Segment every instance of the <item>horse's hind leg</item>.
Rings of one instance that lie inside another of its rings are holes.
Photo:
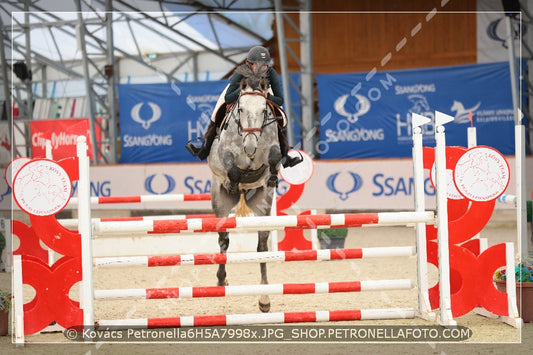
[[[268,243],[269,231],[259,231],[258,234],[258,246],[257,251],[260,252],[267,251],[268,247],[267,243]],[[262,295],[259,300],[259,309],[263,312],[269,312],[270,308],[270,300],[268,295]],[[268,284],[266,263],[260,263],[261,279],[261,284]]]
[[[219,232],[219,237],[218,241],[220,248],[220,252],[222,253],[226,253],[229,245],[229,233],[227,232]],[[219,264],[219,266],[217,274],[218,281],[217,285],[220,286],[224,286],[228,285],[228,283],[226,279],[226,275],[225,264]]]

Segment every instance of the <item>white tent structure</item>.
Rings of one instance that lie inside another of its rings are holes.
[[[5,102],[7,119],[11,118],[11,98],[20,112],[14,131],[16,137],[27,137],[27,125],[21,124],[33,119],[62,118],[61,110],[50,103],[55,99],[79,98],[80,115],[90,118],[93,145],[102,147],[99,152],[94,151],[94,161],[101,163],[117,163],[117,104],[116,83],[131,83],[217,80],[230,72],[243,61],[250,46],[267,45],[274,35],[272,25],[275,16],[281,16],[273,10],[281,8],[281,1],[265,0],[138,1],[108,0],[25,0],[21,1],[7,1],[0,3],[1,53],[2,69],[0,76],[3,86],[0,97]],[[14,157],[20,155],[17,150],[29,150],[27,141],[22,144],[13,144]],[[105,136],[97,145],[96,126]],[[32,97],[33,105],[26,105],[28,97]],[[286,57],[279,61],[286,66]],[[286,48],[282,38],[281,48]],[[284,31],[278,25],[277,31]],[[286,56],[282,49],[280,56]],[[94,119],[101,116],[101,121]]]

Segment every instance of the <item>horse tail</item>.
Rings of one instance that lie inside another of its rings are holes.
[[[235,215],[238,217],[243,217],[252,216],[253,212],[247,204],[244,195],[244,193],[241,193],[239,202],[237,206],[236,207]]]

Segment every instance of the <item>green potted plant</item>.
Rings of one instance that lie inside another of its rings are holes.
[[[348,228],[332,228],[330,229],[318,229],[317,232],[320,245],[321,249],[340,249],[344,248],[345,240],[347,236],[348,232]]]
[[[524,322],[533,322],[533,267],[531,263],[527,262],[522,262],[515,266],[514,274],[516,285],[517,304],[519,309],[520,315]],[[500,292],[506,292],[506,280],[508,276],[507,270],[505,268],[501,268],[494,273],[494,281],[497,288]],[[521,303],[521,309],[519,308]]]
[[[12,298],[11,293],[6,291],[0,290],[0,336],[8,335],[8,323],[9,313],[11,309],[12,305]]]

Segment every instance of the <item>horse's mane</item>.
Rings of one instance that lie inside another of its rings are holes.
[[[236,69],[235,72],[244,76],[244,78],[241,82],[241,86],[244,87],[248,86],[254,90],[258,90],[265,91],[268,87],[268,82],[267,73],[268,69],[263,66],[259,66],[255,72],[248,64],[243,64]]]

